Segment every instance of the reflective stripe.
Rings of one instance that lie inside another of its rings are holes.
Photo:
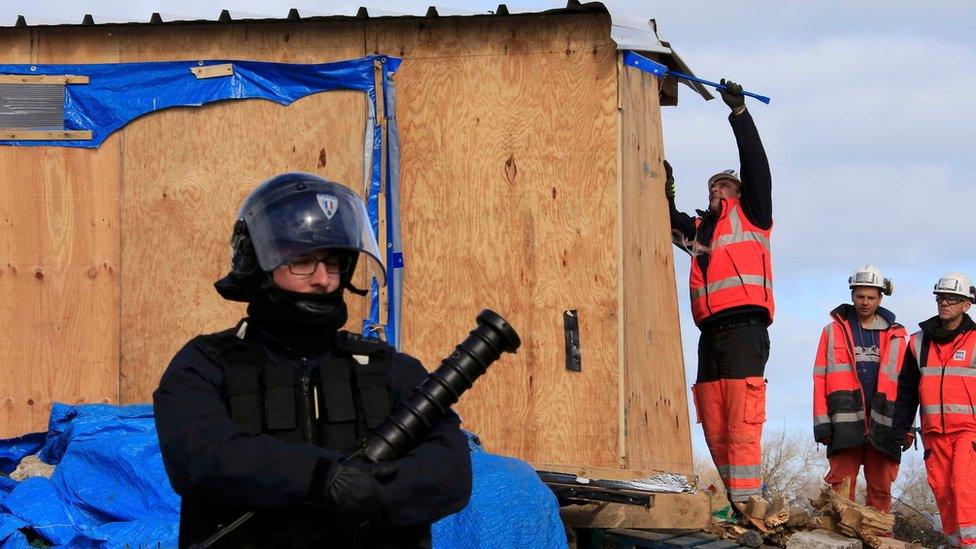
[[[761,487],[749,488],[737,488],[727,487],[730,501],[736,502],[748,500],[749,496],[761,496]]]
[[[888,377],[890,381],[897,383],[897,379],[898,375],[897,370],[897,362],[900,351],[900,347],[903,341],[901,338],[894,338],[885,361],[881,367],[881,372]]]
[[[731,233],[719,237],[715,242],[715,246],[726,246],[737,243],[749,241],[753,241],[758,243],[766,249],[770,249],[770,243],[767,237],[760,232],[743,230],[738,206],[731,208],[728,216],[730,223]]]
[[[893,418],[882,414],[877,412],[870,414],[874,422],[879,424],[884,425],[890,428],[892,426]]]
[[[834,348],[835,339],[833,326],[828,327],[827,357],[827,366],[828,368],[836,363]]]
[[[959,538],[963,539],[967,539],[976,540],[976,526],[969,526],[965,527],[960,527],[958,534]],[[968,547],[976,545],[976,543],[963,544]]]
[[[815,365],[814,368],[814,375],[825,375],[827,370],[827,366],[823,366]]]
[[[831,414],[831,417],[834,423],[857,422],[863,422],[865,418],[863,411],[858,411],[856,412],[847,412]]]
[[[943,405],[935,404],[922,406],[922,411],[924,414],[937,415],[944,413],[962,414],[971,414],[976,415],[976,407],[967,405],[955,404],[945,404]]]
[[[916,359],[917,364],[920,370],[925,366],[920,362],[921,352],[920,348],[922,336],[922,332],[920,331],[914,334],[911,338],[911,348],[913,352]]]
[[[814,425],[817,426],[831,423],[830,416],[826,415],[819,416],[814,416]]]
[[[759,275],[747,275],[742,275],[741,279],[737,276],[729,277],[710,283],[704,288],[699,288],[691,290],[691,298],[693,301],[698,299],[709,293],[744,285],[753,285],[764,286],[772,291],[772,282]]]
[[[759,477],[760,473],[760,465],[724,465],[717,468],[721,478],[726,479],[732,478],[737,479],[755,479]]]
[[[948,375],[970,377],[976,377],[976,368],[968,367],[946,367],[944,370],[944,374]],[[923,375],[942,375],[943,373],[943,366],[939,365],[927,366],[922,369]]]
[[[850,364],[842,363],[840,364],[829,364],[827,367],[827,373],[854,372],[854,368]]]

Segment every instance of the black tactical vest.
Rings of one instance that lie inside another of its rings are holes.
[[[237,337],[245,330],[239,329],[198,337],[195,341],[197,346],[220,366],[224,376],[224,393],[232,418],[249,434],[265,433],[288,443],[309,443],[339,452],[349,452],[389,415],[393,404],[387,382],[392,352],[388,344],[346,332],[338,333],[331,358],[321,362],[309,362],[303,359],[300,368],[270,360],[260,344],[251,338]]]
[[[223,395],[233,419],[249,434],[268,434],[289,444],[306,443],[345,453],[355,449],[368,433],[388,416],[394,403],[387,382],[393,351],[386,343],[339,331],[331,358],[320,362],[304,361],[299,369],[294,362],[281,363],[272,359],[255,339],[244,337],[246,324],[236,328],[196,338],[193,343],[222,369],[224,378]],[[312,508],[273,512],[261,512],[218,543],[215,547],[330,547],[353,546],[378,547],[415,547],[429,543],[429,526],[399,530],[362,544],[343,539],[341,529],[327,523],[320,508]],[[241,515],[241,509],[218,509],[191,495],[182,499],[180,527],[180,546],[201,541]]]

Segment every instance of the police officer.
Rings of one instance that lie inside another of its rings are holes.
[[[231,273],[214,284],[222,298],[248,303],[247,317],[230,330],[193,338],[175,355],[153,397],[162,457],[172,486],[181,497],[180,547],[202,541],[249,509],[257,514],[220,540],[226,547],[319,547],[324,546],[411,547],[430,544],[429,524],[464,507],[470,495],[472,476],[467,442],[453,411],[432,426],[429,435],[404,456],[392,462],[376,464],[344,459],[354,452],[358,443],[427,377],[421,362],[382,343],[339,330],[348,321],[344,290],[362,294],[351,281],[362,256],[380,277],[384,271],[362,200],[348,188],[307,173],[285,173],[264,181],[244,201],[233,229]]]
[[[700,329],[697,382],[692,388],[697,415],[713,460],[725,484],[730,501],[743,505],[751,495],[760,495],[761,432],[765,417],[766,384],[763,375],[769,351],[767,327],[772,323],[774,312],[770,244],[772,226],[771,179],[768,163],[757,129],[746,107],[741,85],[723,79],[722,98],[731,110],[729,119],[739,150],[741,177],[732,170],[721,171],[708,179],[709,207],[694,217],[677,210],[674,201],[674,182],[669,165],[665,161],[666,187],[672,232],[676,243],[692,255],[689,282],[693,320]]]

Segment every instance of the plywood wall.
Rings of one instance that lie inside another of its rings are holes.
[[[668,208],[664,193],[663,157],[664,153],[658,90],[660,80],[644,72],[620,66],[621,143],[620,147],[621,169],[622,282],[623,332],[623,376],[624,420],[626,427],[625,464],[632,467],[669,470],[689,474],[693,472],[688,405],[685,386]]]
[[[369,44],[372,50],[404,57],[398,77],[398,116],[402,140],[401,199],[406,259],[403,346],[432,368],[467,334],[480,308],[489,307],[506,317],[522,334],[523,345],[517,356],[502,359],[458,406],[466,427],[480,434],[488,449],[529,459],[553,461],[558,457],[605,465],[618,463],[618,354],[616,230],[617,201],[616,50],[609,38],[607,17],[558,16],[542,18],[518,17],[470,19],[396,20],[370,26]],[[563,310],[578,310],[583,350],[583,372],[566,372],[564,359]]]
[[[141,61],[238,58],[292,62],[323,62],[385,52],[405,58],[396,78],[402,149],[401,206],[405,248],[403,346],[432,369],[472,327],[477,312],[488,306],[509,319],[522,335],[523,349],[499,362],[458,407],[467,428],[478,433],[489,450],[534,461],[668,470],[690,470],[690,447],[667,220],[659,193],[660,124],[654,80],[622,78],[605,13],[512,17],[384,19],[238,25],[161,26],[17,31],[3,34],[0,47],[11,58],[52,62]],[[17,423],[0,424],[0,437],[42,427],[47,415],[23,403],[27,394],[42,400],[147,402],[170,358],[192,335],[231,326],[244,308],[219,299],[211,284],[227,271],[229,230],[238,203],[266,175],[302,169],[361,187],[365,99],[355,92],[328,92],[283,107],[266,101],[229,102],[151,114],[135,120],[96,151],[48,149],[0,149],[0,177],[26,176],[33,184],[0,190],[0,292],[30,314],[0,309],[1,412]],[[579,313],[582,372],[566,371],[562,313],[572,308]],[[38,222],[24,214],[34,203],[44,206]],[[44,281],[23,274],[46,268]],[[60,370],[66,361],[76,363],[69,374]]]
[[[45,430],[52,402],[118,402],[119,319],[119,136],[112,137],[97,151],[53,148],[0,148],[0,437]],[[43,35],[16,28],[0,35],[0,52],[5,63],[118,62],[118,43],[103,33],[82,45],[74,46],[80,33],[69,31],[56,35]]]

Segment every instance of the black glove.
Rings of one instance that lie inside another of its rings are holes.
[[[665,187],[665,193],[668,200],[673,202],[676,194],[675,182],[671,165],[665,160],[663,160],[663,164],[666,176]]]
[[[344,463],[338,463],[326,490],[326,503],[342,517],[354,523],[367,522],[374,526],[390,522],[392,511],[392,505],[382,485],[393,479],[398,471],[397,463],[385,462],[371,464],[354,460]]]
[[[742,93],[743,90],[742,86],[730,80],[721,79],[720,84],[726,88],[719,90],[723,100],[730,109],[734,111],[738,109],[744,109],[745,105],[745,97]]]

